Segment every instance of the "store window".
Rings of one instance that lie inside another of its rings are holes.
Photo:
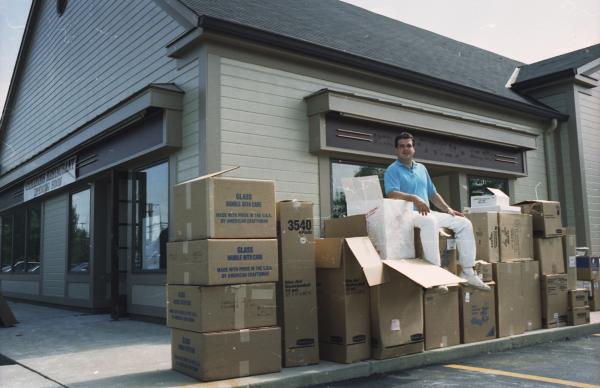
[[[87,189],[70,195],[69,236],[69,272],[89,272],[89,267],[91,247],[90,242],[91,208],[91,190]]]
[[[356,162],[350,162],[338,160],[331,162],[332,191],[331,206],[332,218],[337,218],[346,216],[346,202],[341,181],[342,178],[351,177],[356,177],[376,175],[379,179],[383,193],[384,188],[383,175],[387,166],[381,165]]]
[[[40,237],[41,205],[37,203],[26,207],[20,208],[2,217],[2,233],[1,242],[2,246],[1,253],[2,257],[1,262],[1,271],[4,273],[35,273],[40,271],[40,245],[41,241]]]
[[[509,196],[508,183],[508,179],[480,176],[468,176],[469,201],[472,196],[477,196],[491,194],[486,188],[488,187],[498,189],[499,189]]]
[[[166,244],[168,239],[169,199],[169,186],[168,163],[163,163],[135,171],[134,188],[134,270],[139,271],[153,271],[166,269]]]

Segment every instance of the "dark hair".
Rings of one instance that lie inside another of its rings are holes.
[[[414,138],[410,133],[406,132],[403,132],[396,136],[394,144],[396,149],[398,147],[398,143],[400,139],[409,139],[411,140],[413,145],[414,145]]]

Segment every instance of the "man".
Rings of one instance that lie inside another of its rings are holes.
[[[462,213],[451,208],[437,192],[425,166],[413,160],[415,154],[414,139],[410,133],[404,132],[395,138],[395,148],[398,159],[387,168],[384,175],[385,191],[388,198],[405,200],[414,203],[414,223],[421,231],[421,238],[425,259],[435,265],[440,266],[439,241],[438,231],[440,227],[446,227],[454,231],[459,255],[459,262],[463,270],[460,276],[467,281],[469,285],[485,290],[491,290],[474,272],[473,268],[475,259],[475,242],[471,223]],[[444,213],[430,210],[430,201]]]

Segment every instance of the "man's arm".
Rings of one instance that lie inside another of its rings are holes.
[[[395,199],[399,199],[411,202],[414,204],[418,212],[423,215],[427,215],[430,211],[428,205],[420,198],[418,196],[397,191],[393,191],[388,194],[388,198]]]
[[[442,211],[454,216],[465,216],[459,211],[453,210],[444,200],[439,193],[435,192],[429,199],[432,203]]]

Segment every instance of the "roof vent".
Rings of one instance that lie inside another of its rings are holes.
[[[62,16],[66,9],[68,2],[68,0],[56,0],[56,5],[57,13],[60,15],[58,16]]]

